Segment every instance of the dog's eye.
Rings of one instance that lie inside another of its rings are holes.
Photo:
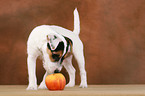
[[[57,38],[54,34],[54,36],[53,40],[57,39]]]

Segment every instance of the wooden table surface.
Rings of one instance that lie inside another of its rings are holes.
[[[70,88],[66,88],[62,91],[50,91],[46,89],[44,90],[27,91],[26,89],[27,85],[0,85],[0,96],[145,96],[145,85],[89,85],[88,88],[79,88],[79,86],[77,86]]]

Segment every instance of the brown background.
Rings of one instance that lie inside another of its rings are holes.
[[[27,72],[26,57],[27,59],[26,45],[27,39],[29,34],[33,28],[39,25],[46,24],[53,24],[57,25],[73,30],[73,10],[77,7],[80,14],[81,24],[81,30],[80,37],[84,43],[85,50],[86,64],[86,68],[88,76],[88,84],[116,84],[145,83],[145,20],[145,0],[6,0],[0,0],[0,84],[28,84],[27,76]],[[37,69],[38,85],[41,80],[44,73],[44,70],[42,66],[41,61],[37,60]],[[77,70],[76,77],[76,81],[78,85],[80,82],[78,67],[74,59],[73,61],[75,66]],[[63,72],[68,79],[67,71],[63,69]]]

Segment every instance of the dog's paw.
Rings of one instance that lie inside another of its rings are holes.
[[[38,88],[39,89],[47,89],[46,84],[43,84],[41,83]]]
[[[64,87],[74,87],[76,85],[73,83],[69,83]]]
[[[37,90],[37,85],[29,85],[26,90]]]
[[[81,82],[80,86],[78,87],[83,88],[87,88],[88,87],[87,82]]]

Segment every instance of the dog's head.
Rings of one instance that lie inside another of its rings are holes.
[[[61,37],[60,35],[55,33],[50,33],[52,34],[48,34],[46,38],[47,40],[46,44],[47,43],[45,48],[46,48],[43,54],[44,58],[44,66],[45,70],[49,72],[49,73],[53,73],[54,71],[59,69],[60,71],[62,66],[60,66],[59,62],[61,59],[64,53],[66,48],[64,47],[66,47],[66,43],[62,35]]]
[[[53,72],[58,69],[58,70],[61,69],[62,65],[61,67],[61,64],[63,61],[68,55],[69,52],[70,54],[70,50],[69,50],[71,46],[70,47],[70,42],[72,45],[72,41],[71,43],[69,38],[68,40],[68,38],[56,33],[52,33],[48,35],[47,36],[47,46],[46,50],[47,54],[48,57],[46,58],[45,56],[45,62],[46,64],[45,69],[50,71],[50,69],[52,73]],[[47,62],[48,61],[50,62]]]
[[[51,35],[47,35],[47,41],[48,39],[47,46],[47,52],[49,55],[51,61],[54,62],[58,62],[63,55],[65,47],[67,47],[65,45],[65,41],[61,39],[64,37],[61,37],[57,34],[49,34]]]

